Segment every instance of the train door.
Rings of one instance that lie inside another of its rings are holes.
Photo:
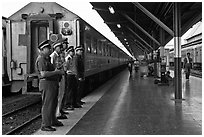
[[[31,56],[30,60],[31,58],[30,66],[31,64],[30,69],[30,73],[34,73],[35,71],[35,62],[37,57],[39,53],[37,48],[39,44],[43,41],[48,39],[49,33],[49,25],[48,21],[38,21],[35,20],[31,21]]]
[[[30,45],[29,45],[27,50],[28,54],[28,58],[27,73],[30,74],[35,73],[35,62],[37,58],[38,54],[39,56],[38,45],[43,41],[49,39],[49,34],[52,33],[53,33],[53,21],[51,17],[49,18],[50,17],[43,18],[45,17],[36,17],[35,15],[35,18],[31,18],[29,19],[27,25],[28,23],[28,30],[29,38],[28,40]]]

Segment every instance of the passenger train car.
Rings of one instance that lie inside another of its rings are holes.
[[[83,45],[85,50],[84,55],[85,70],[86,84],[86,89],[90,90],[101,81],[105,81],[108,77],[115,73],[125,65],[130,57],[100,33],[78,16],[60,5],[54,2],[31,2],[8,18],[8,19],[5,23],[5,30],[6,52],[7,59],[6,60],[6,66],[3,70],[7,71],[9,80],[12,86],[12,91],[19,91],[22,87],[23,93],[28,93],[32,87],[38,87],[38,81],[37,76],[35,73],[35,62],[38,55],[38,51],[37,47],[43,40],[49,39],[53,42],[63,38],[68,38],[69,46],[75,46]]]
[[[182,59],[182,67],[183,65],[183,59],[187,56],[185,55],[189,52],[191,56],[191,57],[193,60],[193,69],[201,71],[202,69],[202,39],[198,39],[198,40],[193,41],[189,43],[182,45],[181,53]],[[170,58],[170,66],[173,66],[174,64],[174,52],[172,49],[169,54]]]

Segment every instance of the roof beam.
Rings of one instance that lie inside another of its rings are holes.
[[[154,49],[144,40],[131,29],[129,27],[125,27],[130,31],[137,37],[142,41],[152,50]],[[149,50],[149,49],[148,48],[148,50]]]
[[[150,12],[140,4],[137,2],[131,2],[144,13],[154,21],[161,27],[166,31],[172,36],[174,36],[174,32],[167,26],[156,17]]]
[[[146,46],[143,45],[138,41],[133,37],[135,36],[130,35],[133,40],[134,43],[140,47],[138,48],[140,48],[144,51],[148,50],[146,51],[150,51],[149,50]],[[139,43],[138,45],[136,42],[136,41]],[[141,45],[139,45],[139,44],[140,44]],[[144,48],[144,49],[143,50],[143,48]],[[145,49],[146,49],[146,50],[145,50]]]
[[[100,11],[111,12],[107,9],[101,8],[93,7],[91,8],[97,11]],[[134,12],[130,12],[121,10],[117,10],[117,12],[115,9],[115,13],[123,13],[134,14],[132,15],[136,14]]]
[[[109,10],[107,9],[105,9],[93,7],[91,8],[97,11],[105,11],[109,12]]]
[[[109,24],[118,24],[121,23],[119,24],[127,23],[127,21],[121,21],[109,22],[104,21],[104,23]]]
[[[138,28],[146,35],[151,39],[158,45],[162,45],[160,43],[147,32],[139,25],[126,14],[124,14],[122,15],[126,18]]]
[[[136,44],[137,45],[136,48],[139,49],[144,52],[146,50],[144,49],[138,44],[134,41],[133,40],[133,44]]]

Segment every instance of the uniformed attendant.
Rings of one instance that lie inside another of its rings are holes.
[[[66,104],[67,107],[65,107],[69,110],[73,110],[75,108],[81,108],[81,106],[79,103],[78,105],[76,101],[77,95],[77,90],[78,86],[77,84],[78,80],[77,79],[77,75],[75,61],[75,57],[74,46],[70,46],[69,48],[68,46],[67,52],[68,54],[66,58],[65,59],[66,63],[67,61],[67,83],[68,87],[67,88],[68,93],[67,94],[67,100],[68,102]]]
[[[65,61],[63,60],[65,60],[63,55],[63,51],[62,51],[63,49],[62,40],[60,40],[58,41],[53,44],[54,52],[50,55],[51,59],[51,63],[54,65],[55,69],[59,69],[64,71],[64,66],[63,66]],[[59,87],[58,102],[56,114],[58,119],[67,119],[67,116],[64,114],[69,114],[68,112],[62,111],[61,105],[65,89],[65,76],[64,74],[61,78],[60,82],[59,83]]]
[[[82,96],[84,87],[84,79],[85,81],[84,73],[85,69],[84,67],[84,63],[83,52],[84,50],[82,46],[78,46],[78,48],[77,46],[75,50],[76,54],[76,61],[75,65],[76,63],[77,76],[78,82],[77,99],[77,103],[82,105],[83,104],[86,102],[81,101]]]
[[[51,50],[50,40],[46,40],[39,44],[38,49],[40,50],[40,54],[37,59],[35,65],[36,69],[39,74],[39,80],[40,78],[39,87],[39,91],[42,92],[42,121],[41,130],[44,131],[55,131],[56,129],[51,126],[63,126],[63,124],[59,121],[57,119],[55,113],[56,113],[57,101],[59,82],[59,80],[60,76],[64,74],[64,71],[55,69],[53,65],[51,64],[49,54],[50,56]]]

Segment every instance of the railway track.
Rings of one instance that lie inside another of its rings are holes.
[[[37,120],[41,118],[41,114],[39,114],[35,116],[29,120],[22,124],[11,130],[4,134],[7,135],[13,135],[17,132],[18,132],[22,129],[26,127],[31,124],[34,120]]]
[[[33,103],[31,103],[29,104],[19,108],[3,114],[2,117],[2,133],[6,135],[13,135],[17,132],[21,132],[19,131],[23,129],[23,128],[27,128],[32,122],[41,118],[41,101],[37,101]]]

